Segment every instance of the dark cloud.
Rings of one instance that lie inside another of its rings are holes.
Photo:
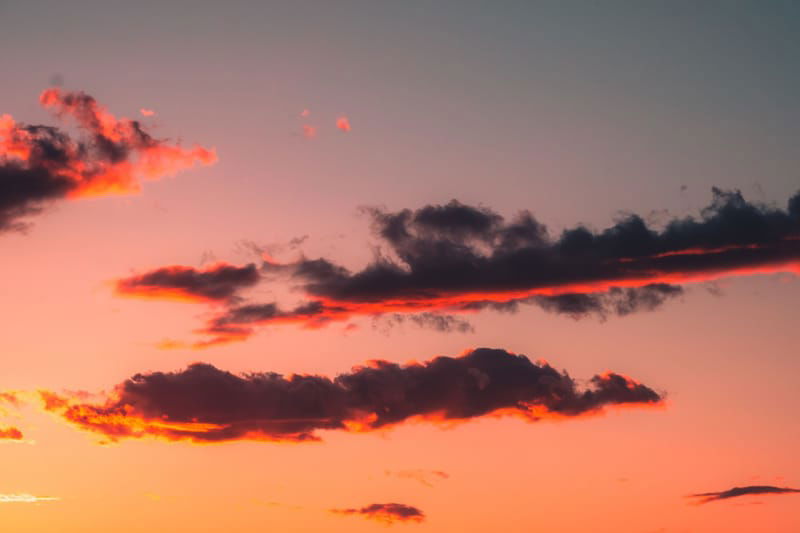
[[[202,269],[184,266],[169,266],[118,280],[116,286],[117,295],[197,301],[227,301],[233,299],[240,290],[257,284],[260,279],[259,270],[255,264],[249,264],[242,267],[219,263]]]
[[[576,304],[580,310],[605,305],[594,302],[566,302],[565,306],[550,297],[631,289],[609,295],[611,308],[618,307],[622,315],[632,310],[652,308],[677,291],[666,287],[679,283],[703,280],[728,275],[778,271],[797,272],[800,264],[800,193],[791,199],[787,211],[748,202],[738,193],[714,189],[712,203],[702,211],[700,219],[689,218],[671,219],[661,231],[650,227],[641,216],[630,214],[603,231],[595,232],[581,226],[567,229],[556,239],[527,211],[508,222],[491,211],[454,202],[443,206],[427,206],[415,211],[387,212],[375,209],[371,211],[377,235],[389,249],[363,270],[352,273],[326,260],[302,261],[295,265],[294,276],[304,282],[309,295],[327,302],[376,305],[383,302],[387,308],[417,305],[438,306],[466,305],[475,301],[505,302],[529,296],[545,297],[532,301],[551,309],[572,314]]]
[[[547,311],[555,312],[568,315],[574,318],[582,318],[591,314],[604,318],[609,315],[624,316],[638,312],[655,310],[668,300],[680,296],[685,292],[681,286],[659,283],[649,285],[639,288],[624,288],[614,287],[605,292],[599,293],[570,293],[553,296],[536,296],[531,303],[535,303]]]
[[[697,504],[702,504],[744,496],[751,495],[787,494],[792,493],[800,493],[800,489],[787,488],[783,487],[765,486],[745,486],[743,487],[735,487],[726,491],[716,492],[700,493],[691,495],[688,497],[694,499]]]
[[[442,332],[448,332],[470,333],[474,332],[474,327],[467,321],[456,316],[438,313],[424,312],[419,314],[405,315],[397,313],[376,316],[374,322],[374,327],[387,331],[391,328],[405,324],[410,323],[420,328],[429,329]]]
[[[388,324],[407,321],[444,331],[468,331],[471,326],[454,315],[489,309],[513,312],[525,304],[575,318],[621,316],[653,310],[683,295],[685,283],[707,283],[724,277],[783,272],[800,274],[800,192],[791,198],[785,209],[746,201],[739,192],[714,189],[712,201],[698,217],[670,218],[659,229],[636,214],[625,215],[610,227],[597,232],[580,225],[565,230],[555,237],[527,211],[508,220],[487,208],[466,205],[458,202],[392,212],[375,208],[365,208],[381,244],[373,261],[354,273],[325,257],[282,263],[267,258],[261,266],[265,279],[286,281],[305,294],[304,302],[287,310],[276,303],[232,305],[213,316],[199,332],[213,336],[193,345],[200,347],[241,340],[255,333],[255,327],[278,323],[294,323],[313,328],[361,316],[382,317]]]
[[[40,103],[61,119],[72,118],[83,135],[76,139],[57,127],[17,123],[9,114],[0,115],[0,231],[26,229],[28,217],[38,213],[49,203],[58,199],[138,192],[141,179],[157,179],[192,166],[196,163],[211,164],[216,160],[215,152],[198,146],[188,149],[152,137],[138,121],[113,117],[88,94],[52,88],[41,93]]]
[[[289,377],[267,372],[236,375],[207,364],[196,363],[181,371],[138,374],[120,384],[106,400],[99,403],[88,401],[86,396],[41,392],[46,409],[57,413],[80,428],[100,433],[112,440],[153,436],[174,440],[213,442],[245,439],[296,441],[319,440],[318,430],[371,431],[392,427],[412,419],[436,423],[462,421],[489,415],[515,416],[532,423],[543,418],[568,418],[597,413],[609,406],[653,406],[661,403],[662,397],[650,388],[620,374],[608,373],[594,376],[583,389],[567,374],[556,370],[545,362],[534,363],[524,356],[494,349],[478,348],[457,357],[438,357],[423,363],[400,365],[385,361],[373,361],[333,378],[315,375],[293,375]]]
[[[390,524],[397,522],[420,522],[424,521],[425,517],[424,513],[419,509],[415,507],[403,504],[395,503],[375,503],[361,508],[339,509],[333,509],[330,511],[337,514],[352,515],[359,515],[369,519]]]

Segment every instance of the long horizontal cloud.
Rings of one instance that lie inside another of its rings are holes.
[[[308,294],[323,302],[380,310],[458,309],[483,302],[504,303],[531,297],[563,297],[568,295],[601,293],[614,289],[649,287],[656,294],[668,295],[676,291],[668,285],[713,279],[724,276],[771,272],[800,273],[800,193],[791,198],[785,210],[749,203],[738,193],[715,189],[712,203],[702,211],[702,219],[686,218],[671,220],[662,231],[651,228],[639,215],[630,215],[599,233],[580,226],[565,230],[557,240],[550,237],[546,228],[526,211],[509,222],[490,210],[452,202],[448,204],[394,212],[371,210],[376,233],[389,248],[390,255],[382,255],[363,270],[353,273],[325,259],[303,260],[287,267],[267,265],[267,269],[289,268],[295,278],[302,281]]]
[[[117,280],[115,284],[116,294],[124,296],[206,302],[227,301],[235,297],[237,292],[258,283],[260,276],[258,267],[253,263],[240,267],[223,263],[219,263],[202,269],[183,266],[169,266]]]
[[[15,493],[11,494],[0,494],[0,503],[36,503],[57,501],[61,498],[55,497],[46,497],[36,496],[25,493]]]
[[[470,206],[456,202],[394,212],[370,208],[374,231],[383,246],[374,261],[354,273],[326,258],[303,259],[287,264],[266,260],[262,266],[265,279],[286,277],[305,293],[306,300],[292,309],[274,303],[233,303],[213,317],[200,332],[212,337],[195,345],[200,347],[248,338],[258,326],[280,323],[298,323],[311,328],[356,317],[400,313],[443,317],[488,309],[512,312],[525,303],[573,317],[623,315],[652,310],[683,294],[683,284],[727,277],[780,272],[800,274],[800,192],[792,197],[784,209],[747,202],[740,193],[713,189],[713,201],[696,217],[674,218],[661,229],[652,228],[639,215],[628,215],[603,231],[592,231],[581,225],[565,230],[556,238],[526,210],[509,220],[484,207]],[[469,330],[466,326],[449,330]],[[446,327],[448,319],[438,320]]]
[[[424,521],[425,517],[424,513],[418,508],[408,505],[396,503],[375,503],[359,508],[337,509],[330,510],[335,514],[352,515],[357,515],[369,519],[389,524],[397,522],[420,522]]]
[[[438,357],[423,363],[400,365],[385,361],[373,361],[332,378],[316,375],[294,375],[287,377],[273,373],[232,374],[207,364],[197,363],[179,372],[138,374],[118,385],[105,401],[90,403],[85,395],[72,395],[41,391],[45,408],[83,429],[99,433],[111,440],[152,436],[166,439],[205,442],[240,440],[293,441],[298,442],[320,440],[319,430],[376,431],[414,420],[437,423],[463,421],[486,416],[514,416],[532,423],[544,418],[570,418],[597,413],[610,406],[653,406],[662,403],[662,397],[652,389],[620,374],[610,373],[594,375],[587,388],[580,388],[568,374],[559,372],[545,362],[533,363],[527,357],[502,350],[479,348],[457,357]]]
[[[51,88],[40,93],[40,104],[61,119],[72,119],[82,135],[77,139],[58,127],[18,123],[8,114],[0,115],[0,231],[26,228],[25,218],[41,211],[47,203],[58,199],[105,195],[135,193],[140,191],[140,179],[156,179],[173,174],[197,164],[213,164],[216,160],[215,151],[197,145],[187,148],[152,137],[139,121],[115,117],[86,93]]]
[[[742,487],[735,487],[726,491],[701,493],[688,496],[695,500],[697,504],[702,504],[750,495],[760,495],[781,494],[800,493],[800,489],[782,487],[766,486],[746,486]]]

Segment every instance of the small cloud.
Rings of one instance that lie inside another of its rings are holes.
[[[154,110],[146,108],[141,108],[140,111],[141,114],[146,117],[151,117],[156,115],[156,113]]]
[[[300,112],[299,116],[303,118],[305,118],[309,117],[311,113],[309,109],[302,109],[304,110]]]
[[[19,441],[23,440],[23,436],[22,431],[15,427],[8,427],[6,428],[0,428],[0,440],[8,440]]]
[[[308,139],[316,138],[317,134],[317,128],[316,126],[308,125],[303,125],[303,136]]]
[[[57,497],[41,497],[23,493],[15,493],[13,494],[0,494],[0,503],[37,503],[55,501],[61,500]]]
[[[338,117],[336,123],[336,127],[340,130],[344,132],[351,132],[351,125],[349,120],[347,116],[341,115],[343,116]]]
[[[336,514],[353,515],[359,515],[367,519],[392,524],[396,522],[420,522],[424,521],[425,517],[424,513],[419,509],[415,507],[407,505],[395,503],[376,503],[361,508],[341,509],[333,509],[330,511]]]
[[[395,477],[399,479],[404,479],[416,481],[428,487],[432,487],[434,481],[445,479],[447,479],[451,476],[445,472],[436,470],[411,469],[409,470],[403,470],[393,471],[389,470],[385,471],[385,474],[390,477]]]

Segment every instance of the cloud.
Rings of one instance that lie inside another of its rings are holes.
[[[141,108],[140,111],[141,115],[147,117],[151,117],[156,115],[156,113],[154,110],[146,108]]]
[[[376,316],[374,322],[374,327],[386,330],[409,322],[418,327],[443,332],[447,332],[474,333],[474,327],[467,321],[461,318],[451,315],[437,313],[425,312],[414,315],[405,315],[397,313]]]
[[[396,503],[376,503],[361,508],[339,509],[333,509],[330,511],[336,514],[353,515],[360,515],[367,519],[373,520],[390,524],[397,522],[423,522],[425,518],[424,512],[417,508],[412,506]]]
[[[388,429],[411,421],[448,425],[486,416],[512,416],[531,423],[544,419],[567,419],[601,413],[610,406],[647,407],[661,405],[662,397],[652,389],[625,376],[609,372],[593,376],[586,387],[580,387],[567,373],[558,371],[545,362],[533,363],[527,357],[496,349],[477,348],[457,357],[437,357],[426,362],[401,365],[378,359],[332,378],[316,375],[283,375],[267,372],[237,375],[200,362],[180,371],[137,374],[117,386],[104,400],[90,401],[88,395],[39,391],[46,410],[57,414],[81,429],[101,434],[110,440],[147,437],[198,442],[217,442],[239,440],[290,441],[299,442],[320,440],[319,430],[366,432]]]
[[[450,476],[445,472],[437,470],[412,469],[410,470],[402,470],[394,471],[388,470],[384,472],[387,476],[416,481],[428,487],[433,487],[433,482],[444,479],[448,479]]]
[[[12,494],[0,494],[0,503],[36,503],[57,501],[61,498],[53,497],[40,497],[24,493],[14,493]]]
[[[369,209],[376,234],[387,249],[362,270],[353,273],[326,259],[302,260],[292,265],[294,278],[303,281],[308,295],[327,304],[358,306],[376,312],[467,308],[487,302],[501,304],[530,298],[552,310],[583,313],[587,309],[609,310],[617,314],[652,308],[681,291],[675,285],[737,275],[777,272],[800,273],[800,192],[791,199],[786,210],[748,203],[739,193],[715,189],[712,203],[703,210],[701,218],[672,219],[662,230],[652,229],[639,215],[627,215],[607,229],[596,233],[580,225],[566,230],[557,238],[552,238],[545,227],[526,211],[509,221],[486,208],[469,206],[458,202],[395,212]],[[567,301],[571,295],[606,294],[599,299],[573,302]]]
[[[198,164],[210,165],[216,161],[216,151],[196,145],[190,148],[152,137],[139,121],[113,116],[93,98],[82,92],[63,91],[57,87],[41,92],[40,103],[60,120],[73,122],[81,134],[77,139],[58,127],[18,123],[8,114],[0,115],[0,231],[21,230],[28,226],[27,217],[37,214],[48,204],[56,200],[109,195],[138,193],[141,188],[141,180],[152,180],[172,175]]]
[[[800,489],[787,488],[783,487],[765,486],[760,486],[757,485],[753,486],[735,487],[725,491],[694,494],[687,497],[694,499],[696,504],[702,504],[744,496],[752,495],[786,494],[793,493],[800,493]]]
[[[317,132],[318,130],[316,126],[306,124],[302,126],[303,130],[303,136],[306,138],[311,139],[316,137],[317,136]]]
[[[10,427],[4,428],[0,427],[0,440],[8,440],[19,441],[23,440],[23,433],[18,428],[14,427]]]
[[[336,127],[340,130],[344,132],[351,132],[351,125],[349,120],[347,116],[342,115],[337,118],[336,123]]]
[[[259,269],[253,263],[242,266],[236,266],[223,263],[218,263],[202,269],[182,265],[164,267],[115,281],[115,293],[122,296],[198,302],[212,302],[229,301],[235,299],[238,291],[257,284],[260,279]]]
[[[489,310],[513,312],[525,304],[578,319],[593,315],[601,319],[651,311],[684,295],[684,284],[708,282],[726,277],[782,272],[800,274],[800,192],[790,199],[785,209],[747,202],[740,193],[713,189],[713,199],[698,218],[687,217],[670,219],[661,229],[650,227],[640,215],[625,215],[609,228],[596,232],[579,225],[567,229],[555,237],[527,211],[508,220],[489,209],[456,202],[393,212],[375,208],[366,209],[380,244],[375,259],[359,270],[351,271],[328,258],[305,258],[283,264],[266,255],[261,270],[272,283],[280,279],[304,293],[304,301],[287,308],[277,303],[234,302],[214,314],[198,332],[212,337],[192,345],[199,348],[247,339],[261,326],[290,323],[313,328],[358,317],[388,317],[388,322],[403,322],[394,316],[407,315],[418,325],[446,331],[469,331],[471,326],[456,315]]]

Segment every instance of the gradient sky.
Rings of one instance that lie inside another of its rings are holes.
[[[601,230],[629,211],[658,220],[697,214],[711,199],[711,187],[740,191],[750,201],[783,207],[799,187],[800,2],[319,1],[315,2],[56,2],[0,0],[0,111],[26,123],[54,123],[37,99],[43,89],[85,90],[116,115],[136,118],[143,107],[157,113],[142,119],[157,136],[215,148],[220,161],[144,185],[141,194],[59,201],[31,220],[30,231],[0,233],[1,390],[106,391],[138,372],[175,371],[199,360],[233,372],[267,371],[335,375],[367,360],[422,361],[486,345],[541,359],[583,381],[605,370],[626,374],[666,395],[665,408],[610,410],[603,416],[528,424],[514,418],[482,418],[447,429],[419,423],[370,434],[326,432],[322,443],[237,442],[201,445],[145,439],[107,445],[33,405],[7,412],[0,422],[23,430],[25,442],[0,442],[0,494],[28,494],[60,500],[0,504],[3,527],[14,532],[277,531],[381,531],[383,524],[328,511],[391,501],[423,509],[426,520],[392,528],[426,531],[703,532],[800,531],[799,495],[761,495],[691,506],[685,496],[749,485],[800,486],[797,304],[800,285],[792,274],[730,277],[713,284],[688,284],[684,295],[656,310],[623,317],[573,319],[526,306],[515,314],[487,312],[468,316],[475,331],[444,333],[407,324],[395,328],[363,316],[349,332],[341,322],[314,331],[294,326],[265,328],[245,342],[196,351],[158,349],[164,338],[189,339],[210,311],[202,305],[118,298],[112,280],[164,266],[253,261],[243,241],[273,246],[307,235],[299,250],[278,250],[279,260],[324,256],[357,270],[372,258],[369,222],[359,207],[380,205],[395,210],[459,200],[509,216],[526,208],[555,233],[579,223]],[[426,483],[386,472],[442,471]],[[259,285],[249,296],[262,301],[286,289]],[[336,129],[341,116],[349,118],[351,132]],[[316,127],[314,138],[304,136],[304,124]]]

